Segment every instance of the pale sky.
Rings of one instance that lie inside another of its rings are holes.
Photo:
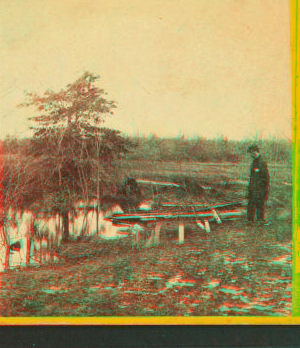
[[[17,109],[16,105],[24,101],[24,91],[42,93],[50,88],[57,91],[76,80],[86,70],[101,76],[100,85],[119,106],[105,125],[129,134],[147,134],[154,133],[159,136],[175,136],[179,135],[213,137],[220,135],[237,140],[260,133],[265,137],[274,136],[291,138],[291,81],[289,15],[289,0],[74,0],[2,0],[1,21],[1,138],[10,133],[23,137],[28,135],[27,117],[33,114],[27,109]]]

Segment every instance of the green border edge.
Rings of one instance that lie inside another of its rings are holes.
[[[300,296],[299,292],[300,286],[300,271],[299,248],[299,238],[298,234],[299,224],[299,209],[298,205],[299,199],[299,140],[297,128],[298,124],[297,112],[299,92],[298,87],[298,77],[299,69],[297,60],[298,56],[298,29],[299,25],[298,16],[299,11],[298,0],[291,0],[290,7],[291,48],[292,68],[292,110],[293,116],[292,120],[293,140],[293,200],[293,267],[292,298],[292,316],[296,317],[300,316]]]

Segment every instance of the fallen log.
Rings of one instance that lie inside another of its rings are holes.
[[[138,179],[136,179],[136,182],[140,184],[147,184],[163,186],[169,186],[180,187],[180,185],[175,183],[169,182],[162,182],[150,180]]]

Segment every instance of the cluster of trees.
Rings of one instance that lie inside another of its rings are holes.
[[[117,169],[118,164],[124,155],[134,146],[134,142],[122,136],[121,132],[103,127],[106,116],[110,114],[116,106],[115,102],[107,99],[105,91],[95,86],[99,77],[87,72],[83,76],[59,92],[47,91],[41,96],[34,93],[27,93],[25,102],[19,107],[35,107],[38,115],[31,117],[33,134],[32,138],[20,140],[14,138],[6,139],[2,147],[1,186],[1,197],[4,215],[1,220],[5,219],[5,211],[10,207],[23,210],[28,209],[34,212],[57,213],[62,214],[64,229],[64,240],[68,240],[69,213],[75,203],[81,200],[87,202],[92,198],[99,198],[105,193],[104,189],[112,189],[121,179],[122,174]]]

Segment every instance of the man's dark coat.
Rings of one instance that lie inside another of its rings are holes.
[[[249,221],[254,221],[256,212],[257,220],[264,221],[264,204],[268,197],[269,189],[269,184],[270,180],[267,165],[259,155],[258,157],[253,160],[250,171],[250,177],[248,189],[248,196],[247,217]]]
[[[260,154],[258,157],[253,160],[250,171],[250,177],[248,189],[248,198],[255,201],[262,203],[267,199],[269,188],[270,179],[268,170],[266,162],[262,158]]]

